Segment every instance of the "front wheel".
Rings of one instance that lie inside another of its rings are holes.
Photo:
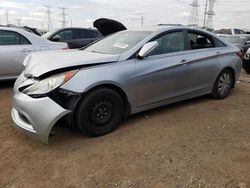
[[[80,102],[77,109],[75,119],[76,124],[80,131],[86,133],[91,136],[101,136],[107,134],[111,132],[116,128],[124,113],[124,106],[123,101],[119,94],[111,89],[105,88],[100,88],[90,93],[84,98]]]
[[[223,99],[227,97],[230,93],[234,85],[234,78],[232,72],[230,70],[226,69],[227,70],[222,71],[217,78],[213,89],[212,96],[217,99]]]

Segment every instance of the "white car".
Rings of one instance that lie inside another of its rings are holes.
[[[222,35],[235,35],[246,34],[246,32],[240,29],[234,28],[227,28],[229,29],[224,29],[216,30],[213,32],[219,36]]]
[[[19,74],[23,71],[24,67],[23,65],[23,61],[30,52],[37,51],[60,50],[69,48],[67,47],[69,46],[65,43],[52,42],[48,40],[18,28],[4,27],[0,27],[0,80],[8,80],[17,78]]]

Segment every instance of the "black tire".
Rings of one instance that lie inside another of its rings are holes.
[[[230,93],[232,89],[234,86],[234,78],[232,72],[228,69],[226,69],[222,71],[217,78],[213,88],[212,97],[216,98],[217,99],[223,99],[227,97]]]
[[[111,89],[105,88],[100,88],[90,93],[80,101],[78,107],[76,111],[75,120],[76,125],[80,131],[87,134],[91,136],[101,136],[109,133],[113,131],[117,126],[123,116],[124,112],[124,106],[123,101],[119,94]]]
[[[246,73],[250,74],[250,69],[245,69]]]

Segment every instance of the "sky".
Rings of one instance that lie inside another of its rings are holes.
[[[156,25],[161,23],[174,24],[180,24],[187,25],[190,12],[190,5],[193,0],[0,0],[0,24],[6,24],[6,10],[9,15],[9,23],[17,24],[19,18],[22,25],[47,29],[48,22],[45,5],[51,6],[52,14],[52,25],[53,29],[60,28],[62,19],[60,7],[66,7],[67,18],[67,26],[71,26],[71,20],[73,26],[88,27],[92,27],[93,21],[96,19],[103,17],[117,20],[123,23],[127,28],[141,27],[141,18],[143,15],[144,21],[144,26]],[[250,0],[218,0],[215,4],[214,29],[226,28],[233,28],[250,29]],[[200,25],[202,26],[204,14],[205,0],[199,0],[199,9]]]

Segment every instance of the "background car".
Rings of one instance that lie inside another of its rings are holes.
[[[31,33],[23,29],[7,27],[0,27],[0,80],[5,80],[14,79],[18,77],[18,75],[24,70],[23,62],[25,58],[30,52],[39,51],[56,50],[60,50],[64,49],[68,47],[66,43],[58,43],[52,42]]]
[[[223,35],[219,36],[226,40],[232,44],[237,46],[241,49],[244,54],[245,54],[250,46],[250,35],[246,34],[242,34],[240,35]]]
[[[220,35],[220,34],[225,35],[236,35],[241,34],[245,34],[247,33],[243,30],[234,28],[228,28],[230,29],[225,29],[215,30],[214,33]]]
[[[238,48],[210,33],[202,30],[179,26],[157,26],[148,28],[144,27],[137,30],[126,30],[124,26],[119,24],[115,26],[114,22],[108,22],[108,20],[100,20],[93,23],[107,35],[112,34],[112,27],[115,33],[83,49],[52,53],[33,53],[27,61],[27,67],[15,83],[13,102],[12,117],[15,127],[31,136],[44,142],[48,142],[48,137],[52,128],[57,121],[63,118],[64,122],[68,122],[70,126],[75,126],[81,131],[92,136],[99,136],[109,133],[115,129],[123,117],[143,111],[179,101],[203,95],[210,94],[215,98],[222,99],[229,95],[239,77],[241,69],[241,60],[238,54]]]
[[[250,74],[250,48],[249,48],[245,55],[243,59],[243,67],[248,74]]]
[[[42,36],[42,37],[54,42],[66,42],[68,45],[70,49],[80,48],[85,46],[102,37],[102,35],[98,31],[94,29],[76,28],[64,28],[62,29],[51,31],[43,35]]]
[[[250,57],[249,59],[250,52],[249,47],[250,49],[250,35],[246,34],[242,35],[221,35],[220,37],[226,40],[232,44],[236,46],[241,50],[242,54],[242,58],[243,66],[242,66],[244,70],[248,73],[250,73]]]

